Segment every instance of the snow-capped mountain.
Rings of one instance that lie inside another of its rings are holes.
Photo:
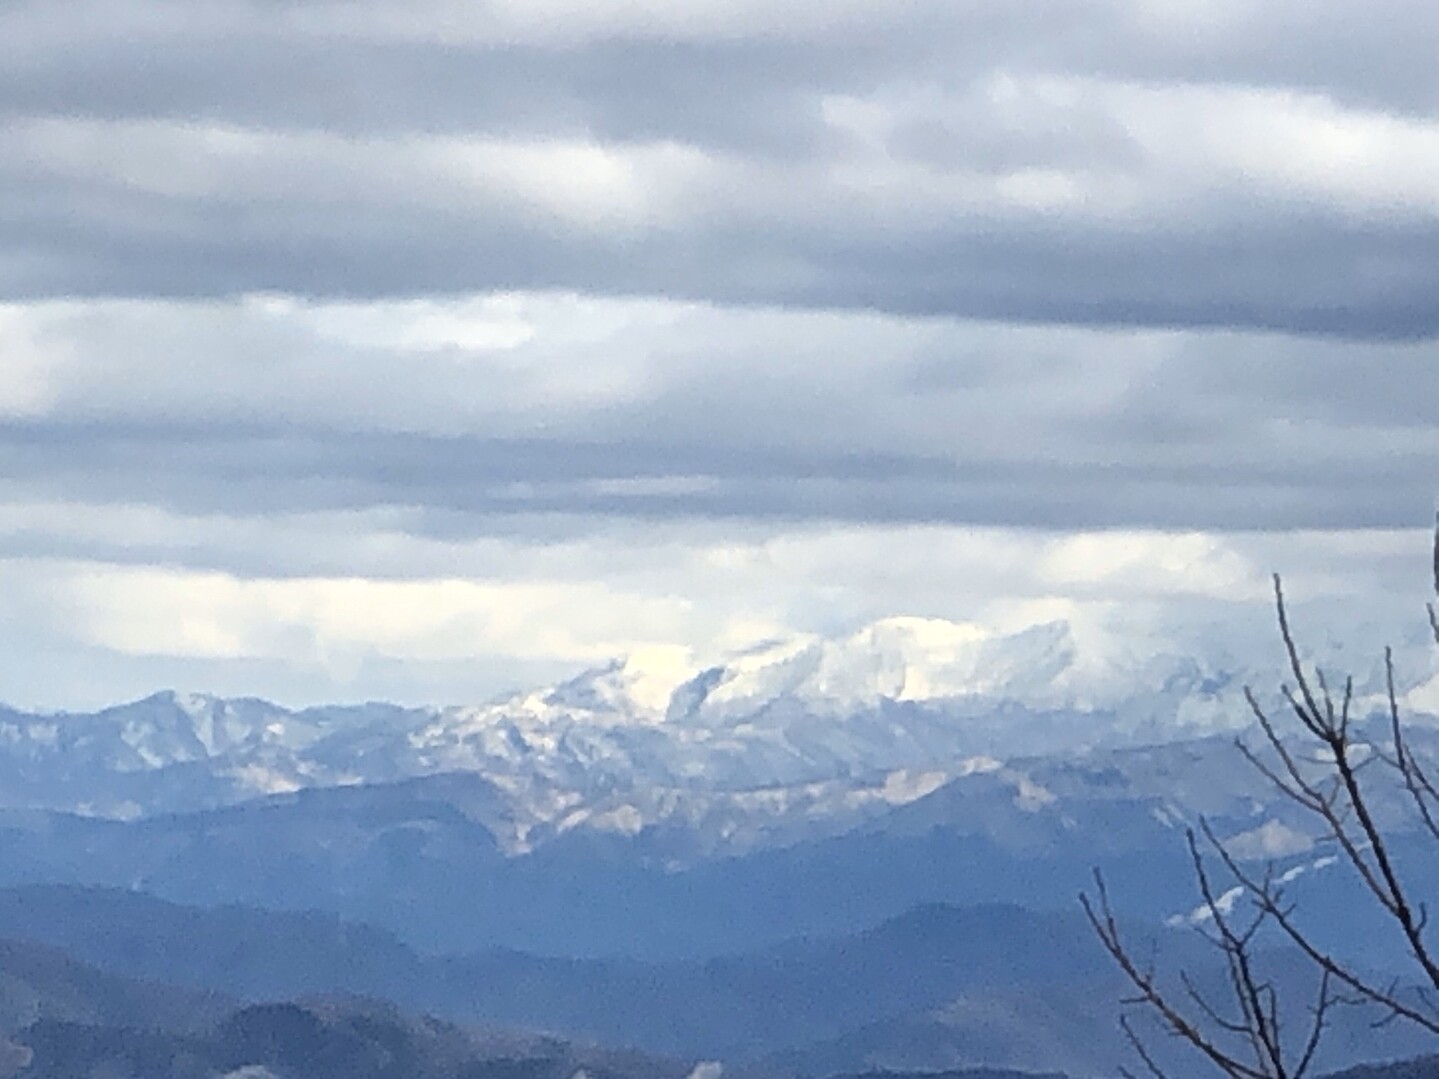
[[[837,638],[794,636],[706,665],[672,649],[653,650],[481,706],[407,709],[380,704],[292,711],[265,702],[163,694],[91,715],[41,716],[0,712],[0,884],[73,883],[143,890],[181,902],[325,910],[389,927],[427,950],[529,947],[551,954],[719,954],[766,938],[850,930],[924,902],[1069,902],[1098,863],[1132,910],[1150,919],[1187,916],[1193,904],[1182,830],[1204,816],[1241,858],[1277,859],[1285,873],[1317,863],[1312,821],[1238,757],[1231,737],[1247,720],[1241,686],[1275,686],[1278,671],[1250,669],[1225,656],[1055,623],[1008,634],[930,620],[890,619]],[[1432,689],[1429,650],[1400,655],[1401,688],[1413,700]],[[1402,787],[1374,800],[1384,827],[1413,825]],[[1381,701],[1382,668],[1357,671],[1361,715]],[[1418,723],[1413,745],[1433,757],[1439,726]],[[87,819],[31,811],[79,810]]]
[[[524,693],[485,706],[442,710],[409,740],[426,769],[471,768],[491,772],[518,755],[565,785],[623,781],[636,774],[666,786],[741,789],[812,781],[923,765],[982,752],[1005,755],[1210,730],[1226,722],[1228,702],[1219,696],[1233,676],[1176,655],[1148,659],[1130,669],[1085,655],[1069,626],[1053,622],[1006,636],[951,622],[905,618],[881,621],[838,640],[799,636],[764,645],[702,670],[684,670],[671,654],[636,656],[584,674],[557,687]]]
[[[1160,743],[1242,727],[1249,719],[1239,691],[1243,684],[1274,685],[1277,673],[1245,668],[1226,655],[1203,656],[1143,635],[1120,635],[1054,621],[1010,633],[934,619],[891,618],[834,639],[799,634],[700,667],[679,649],[651,649],[545,687],[477,706],[411,709],[379,704],[291,711],[263,701],[165,693],[89,715],[37,715],[0,710],[0,806],[64,809],[117,818],[208,807],[304,788],[364,784],[453,772],[479,773],[506,802],[484,820],[505,847],[514,852],[576,829],[629,835],[668,821],[738,845],[845,828],[875,813],[922,798],[954,778],[978,772],[1008,774],[1000,763],[1028,756]],[[1426,705],[1438,680],[1427,652],[1400,665],[1415,704]],[[1373,669],[1360,673],[1359,692],[1370,704],[1381,683]],[[1040,798],[1020,775],[1015,797]]]

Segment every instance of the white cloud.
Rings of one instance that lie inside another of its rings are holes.
[[[58,567],[52,585],[71,630],[81,642],[126,654],[208,658],[263,658],[342,667],[359,655],[373,653],[420,661],[464,660],[492,654],[592,662],[677,636],[688,605],[678,598],[620,593],[600,584],[587,582],[430,580],[387,581],[323,578],[242,580],[223,574],[126,567]]]
[[[0,417],[42,414],[53,404],[54,385],[61,370],[69,359],[67,349],[54,343],[40,340],[31,310],[21,305],[0,305],[0,355],[4,356],[0,368]]]
[[[140,119],[108,120],[46,117],[11,121],[0,139],[9,160],[0,173],[44,174],[57,183],[72,181],[120,185],[130,194],[174,200],[176,208],[209,200],[242,201],[259,207],[314,206],[317,213],[299,228],[326,228],[318,212],[321,204],[379,215],[395,206],[445,208],[444,213],[468,218],[530,212],[558,218],[557,225],[600,230],[673,224],[685,189],[702,180],[707,161],[701,153],[676,144],[608,145],[572,136],[501,137],[410,134],[396,137],[344,137],[320,131],[291,132],[179,121]]]
[[[1177,201],[1195,196],[1204,189],[1245,188],[1256,210],[1266,203],[1295,200],[1314,206],[1328,205],[1348,213],[1404,219],[1413,216],[1432,218],[1439,210],[1439,198],[1422,177],[1439,165],[1439,124],[1428,118],[1411,118],[1341,106],[1322,95],[1264,88],[1184,87],[1116,87],[1111,91],[1122,119]]]
[[[524,535],[437,540],[409,533],[393,515],[322,515],[257,522],[175,517],[140,508],[113,515],[54,505],[0,515],[0,550],[37,529],[39,551],[84,547],[111,523],[118,551],[144,546],[140,561],[58,560],[40,553],[0,561],[0,636],[8,640],[10,698],[55,706],[102,702],[130,692],[144,670],[190,689],[268,693],[296,703],[361,696],[436,702],[472,700],[640,650],[685,649],[700,663],[795,630],[841,633],[874,619],[903,613],[985,624],[1007,631],[1054,619],[1070,620],[1081,643],[1102,659],[1114,652],[1194,646],[1225,649],[1253,663],[1275,653],[1266,596],[1233,596],[1226,578],[1207,581],[1178,559],[1165,577],[1162,564],[1095,576],[1079,584],[1053,579],[1050,567],[1082,546],[1097,563],[1133,567],[1133,551],[1201,544],[1223,564],[1252,565],[1263,549],[1244,536],[1169,537],[1106,533],[1079,536],[999,529],[842,527],[754,528],[748,537],[705,523],[602,525],[588,534],[538,543]],[[1344,618],[1405,614],[1408,607],[1354,554],[1346,555],[1342,536],[1313,535],[1290,548],[1289,565],[1346,585],[1367,580],[1374,590],[1359,607],[1343,596]],[[117,677],[113,663],[91,661],[84,682],[46,681],[45,666],[82,653],[131,662],[136,673]],[[256,544],[297,552],[285,578],[266,572],[267,560],[248,561]],[[1299,614],[1300,624],[1342,634],[1342,624]],[[1298,595],[1301,612],[1324,596],[1311,589]],[[1405,543],[1418,552],[1424,536],[1410,533]]]
[[[1320,93],[1262,86],[1118,80],[1101,76],[997,71],[968,85],[944,86],[931,81],[889,83],[865,95],[835,95],[824,100],[824,116],[832,128],[849,136],[851,155],[830,174],[840,190],[897,216],[917,221],[946,214],[1038,215],[1078,225],[1112,222],[1183,225],[1185,217],[1210,228],[1254,219],[1290,204],[1379,218],[1432,219],[1439,210],[1439,197],[1425,180],[1439,165],[1439,123],[1431,117],[1411,117],[1342,105]]]

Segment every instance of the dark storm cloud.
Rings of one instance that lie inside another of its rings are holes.
[[[1431,63],[1437,19],[1429,4],[1401,3],[1379,19],[1357,2],[1251,7],[1109,2],[1027,5],[840,5],[837,9],[656,6],[646,22],[630,9],[556,5],[548,22],[514,7],[247,4],[234,0],[174,8],[122,1],[109,5],[9,4],[1,15],[0,292],[15,298],[63,295],[196,296],[262,291],[366,297],[524,288],[1101,324],[1250,326],[1364,337],[1424,336],[1439,331],[1439,233],[1433,200],[1413,199],[1384,160],[1414,170],[1435,163]],[[1337,159],[1292,163],[1283,144],[1263,153],[1286,109],[1317,110],[1315,145],[1338,123]],[[1172,129],[1205,128],[1216,154],[1173,145],[1153,117],[1173,107]],[[544,156],[565,142],[587,146],[604,160]],[[506,164],[516,145],[540,155],[518,173]],[[1244,152],[1226,160],[1228,123]],[[467,156],[478,145],[489,155],[477,170]]]

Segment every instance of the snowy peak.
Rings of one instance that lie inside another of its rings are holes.
[[[812,712],[835,715],[879,707],[883,702],[931,702],[975,698],[1053,705],[1063,694],[1078,651],[1069,625],[1059,621],[1005,635],[975,624],[899,616],[872,623],[843,638],[798,637],[761,646],[707,671],[676,691],[669,717],[722,723],[758,713],[783,700],[800,704]]]
[[[99,717],[118,723],[122,738],[149,767],[199,760],[257,748],[272,740],[293,740],[305,733],[305,726],[280,707],[254,699],[226,700],[206,695],[165,691],[140,701],[101,712]]]
[[[0,805],[43,806],[112,815],[159,812],[231,803],[262,794],[313,787],[365,784],[454,772],[478,773],[503,794],[514,850],[577,825],[636,830],[673,816],[682,804],[805,820],[821,806],[858,807],[916,798],[981,759],[1007,764],[1023,756],[1161,743],[1243,727],[1250,720],[1238,687],[1273,688],[1281,676],[1273,666],[1245,667],[1220,652],[1181,647],[1154,634],[1121,632],[1110,626],[1052,621],[1009,632],[970,623],[905,617],[883,619],[833,639],[804,633],[765,643],[705,666],[683,648],[648,648],[554,684],[479,706],[413,709],[376,704],[291,711],[263,701],[165,693],[90,715],[35,716],[0,709]],[[1439,712],[1439,675],[1404,656],[1401,689]],[[1274,649],[1249,652],[1263,663]]]
[[[891,617],[835,639],[801,634],[757,646],[701,670],[682,649],[654,649],[583,673],[559,685],[480,706],[441,710],[407,736],[408,766],[417,773],[472,769],[529,796],[558,791],[600,792],[647,786],[671,790],[736,792],[865,778],[980,756],[1002,757],[1152,737],[1171,721],[1174,735],[1210,730],[1221,709],[1209,687],[1222,685],[1185,656],[1148,656],[1139,670],[1122,653],[1085,654],[1070,624],[1052,621],[1008,634],[965,622]]]
[[[1056,621],[1005,635],[975,624],[912,617],[879,620],[837,640],[804,633],[765,642],[726,658],[721,664],[700,669],[689,651],[678,647],[649,648],[583,673],[552,688],[520,694],[489,706],[449,710],[451,717],[464,723],[498,713],[540,721],[559,714],[600,724],[635,723],[727,724],[783,704],[830,716],[879,707],[882,702],[925,702],[969,698],[1054,702],[1075,662],[1077,647],[1068,624]]]
[[[827,649],[813,686],[815,694],[845,706],[862,701],[877,703],[879,699],[923,701],[979,696],[1006,698],[1021,697],[1045,690],[1071,666],[1076,651],[1068,624],[1058,622],[1039,625],[1014,634],[999,634],[972,624],[961,624],[932,619],[898,618],[874,623]]]
[[[367,708],[318,709],[293,712],[267,701],[251,698],[225,699],[203,694],[188,694],[167,690],[138,701],[109,708],[91,717],[70,717],[71,728],[89,727],[97,734],[117,736],[135,755],[138,767],[150,768],[223,758],[237,759],[298,752],[316,744],[326,736],[363,723]],[[387,706],[377,706],[381,712],[394,711]]]
[[[544,705],[595,714],[627,713],[637,718],[657,720],[664,716],[676,687],[690,678],[694,671],[693,657],[689,650],[680,646],[657,646],[637,651],[597,669],[588,670],[538,696]]]

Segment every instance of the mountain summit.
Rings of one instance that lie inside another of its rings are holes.
[[[40,715],[0,710],[0,806],[62,809],[122,818],[217,806],[291,791],[409,779],[445,773],[476,773],[511,803],[505,815],[511,845],[522,847],[537,828],[554,834],[581,824],[631,832],[683,805],[708,814],[713,799],[769,805],[769,812],[824,814],[915,799],[950,777],[1027,755],[1148,744],[1235,728],[1248,720],[1239,687],[1274,685],[1275,674],[1244,669],[1229,659],[1190,655],[1164,642],[1055,620],[1006,633],[969,623],[904,617],[880,620],[838,638],[801,634],[752,647],[705,667],[680,648],[650,648],[563,681],[476,706],[407,709],[381,703],[291,710],[263,701],[165,693],[91,714]],[[1418,674],[1416,698],[1430,692],[1427,667],[1400,668]]]

